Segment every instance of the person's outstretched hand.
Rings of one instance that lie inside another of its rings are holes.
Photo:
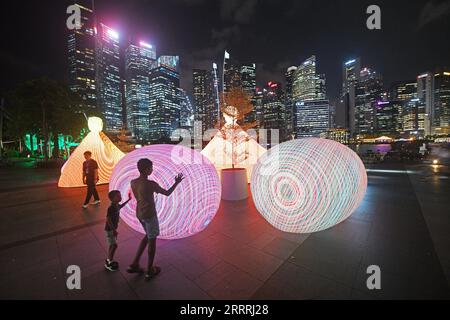
[[[182,173],[180,173],[175,177],[175,181],[178,185],[184,178],[184,177]]]

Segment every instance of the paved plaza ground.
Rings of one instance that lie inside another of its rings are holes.
[[[61,189],[56,187],[56,172],[48,169],[0,169],[0,298],[63,299],[413,299],[450,299],[450,184],[448,167],[433,167],[429,165],[384,165],[370,168],[368,189],[363,203],[349,219],[331,229],[308,235],[289,234],[276,230],[258,214],[251,199],[238,202],[222,202],[215,219],[205,231],[187,239],[168,241],[158,240],[157,264],[162,267],[162,274],[146,283],[141,275],[129,275],[125,270],[136,250],[140,235],[120,222],[117,258],[122,269],[115,273],[107,273],[103,267],[106,250],[103,227],[107,205],[107,186],[99,186],[102,203],[83,211],[81,207],[85,189]],[[80,265],[82,272],[82,290],[70,291],[66,289],[66,267],[73,264]],[[369,291],[366,286],[366,268],[374,264],[381,268],[381,290]]]

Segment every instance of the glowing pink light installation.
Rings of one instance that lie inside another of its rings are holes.
[[[364,197],[367,187],[367,176],[365,168],[357,154],[347,147],[335,141],[316,138],[307,138],[288,141],[274,147],[262,156],[254,167],[251,182],[251,191],[256,208],[266,220],[276,228],[285,232],[300,233],[311,233],[329,228],[348,218],[359,205]]]
[[[174,178],[177,173],[182,173],[186,177],[169,197],[155,194],[155,200],[160,226],[160,239],[178,239],[193,235],[205,229],[214,217],[220,205],[221,193],[221,184],[215,168],[208,159],[195,150],[176,145],[152,145],[135,150],[127,155],[118,163],[113,171],[109,186],[109,190],[119,190],[125,198],[130,190],[130,181],[140,175],[137,169],[137,161],[142,158],[149,158],[153,163],[153,172],[149,179],[158,182],[162,188],[169,189],[174,182]],[[135,214],[136,202],[134,198],[121,211],[121,217],[130,227],[141,233],[145,233]]]

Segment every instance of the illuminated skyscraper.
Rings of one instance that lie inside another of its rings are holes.
[[[256,85],[256,64],[242,64],[240,70],[241,86],[243,90],[248,96],[254,106],[256,105],[255,99]],[[243,122],[247,123],[251,123],[256,121],[256,107],[252,111],[245,115]]]
[[[423,137],[425,133],[425,112],[426,106],[423,100],[418,98],[409,100],[405,103],[402,112],[402,122],[403,132],[416,136]]]
[[[186,129],[190,131],[191,135],[193,131],[194,121],[194,108],[192,104],[190,99],[185,90],[184,90],[180,88],[178,90],[179,94],[180,108],[180,128]]]
[[[201,121],[202,123],[202,133],[209,129],[213,129],[217,122],[218,117],[217,112],[217,108],[214,96],[215,96],[214,81],[213,72],[209,70],[193,69],[193,97],[196,113],[196,120]]]
[[[126,90],[126,115],[128,128],[137,140],[148,140],[149,122],[150,89],[149,76],[150,70],[156,67],[156,54],[155,50],[151,45],[141,41],[138,45],[130,44],[125,52],[125,68]]]
[[[317,74],[316,69],[316,57],[313,55],[304,61],[297,69],[293,76],[294,77],[292,85],[292,96],[295,101],[322,100],[326,98],[325,81],[325,76],[321,74]]]
[[[242,82],[241,81],[241,69],[237,61],[236,60],[231,58],[230,54],[226,51],[225,52],[224,60],[223,79],[223,90],[224,92],[228,92],[232,87],[241,87]]]
[[[343,84],[342,93],[349,93],[350,91],[350,87],[356,85],[356,84],[359,80],[359,79],[361,68],[360,58],[355,58],[347,61],[343,64]]]
[[[158,66],[163,67],[164,67],[175,72],[179,74],[179,56],[170,56],[164,55],[166,56],[160,56],[158,59]]]
[[[256,64],[243,64],[240,68],[240,73],[241,83],[242,89],[246,92],[248,96],[252,97],[255,95],[256,85]]]
[[[284,142],[287,138],[287,133],[285,125],[286,120],[285,103],[284,93],[280,83],[271,81],[266,84],[262,91],[262,98],[257,93],[257,102],[256,113],[260,118],[260,128],[269,129],[274,129],[279,130],[277,139]],[[274,138],[268,136],[269,142]]]
[[[313,55],[304,61],[296,70],[292,70],[293,74],[292,87],[292,101],[294,105],[294,132],[297,137],[318,137],[330,127],[330,109],[329,102],[326,98],[325,81],[325,76],[317,73],[317,68],[316,57]]]
[[[262,89],[258,87],[256,87],[255,98],[255,106],[256,116],[256,120],[258,123],[256,127],[257,128],[262,128],[264,124],[264,116],[263,107],[264,89]]]
[[[434,94],[435,114],[435,118],[433,122],[436,129],[435,132],[436,134],[443,133],[450,131],[450,72],[442,71],[434,74]]]
[[[123,121],[123,112],[120,67],[120,58],[119,35],[116,31],[105,25],[100,23],[98,27],[98,33],[96,39],[96,72],[97,94],[97,104],[99,109],[102,113],[104,118],[106,131],[118,131],[122,129]]]
[[[150,102],[149,109],[149,141],[158,142],[170,141],[170,139],[172,132],[180,127],[180,106],[179,83],[179,74],[171,68],[169,68],[164,65],[159,65],[159,66],[151,70],[149,74],[150,92],[149,98]]]
[[[214,104],[214,108],[217,110],[215,111],[217,118],[217,122],[220,127],[221,123],[221,119],[222,115],[220,110],[221,108],[220,98],[219,87],[218,71],[217,64],[213,62],[213,69],[212,73],[213,77],[213,86]]]
[[[393,101],[380,101],[376,102],[375,109],[376,115],[375,132],[381,135],[393,135],[397,134],[402,131],[402,125],[401,121],[402,117],[401,113],[403,109],[403,101],[397,101],[391,100]]]
[[[406,81],[394,83],[391,87],[390,92],[390,98],[391,100],[402,101],[408,101],[412,99],[417,98],[417,81],[415,80],[409,80],[411,81]]]
[[[424,129],[425,135],[431,135],[432,131],[433,122],[435,121],[436,117],[435,113],[434,96],[434,77],[433,73],[429,72],[421,73],[417,78],[417,98],[421,100],[425,106],[425,112]]]
[[[368,68],[361,69],[359,80],[355,87],[355,128],[354,133],[363,135],[367,134],[371,134],[375,132],[376,110],[377,102],[382,100],[383,89],[381,76],[375,71]]]
[[[304,137],[318,137],[325,132],[330,128],[330,108],[328,100],[307,100],[303,101],[301,100],[295,102],[295,117],[296,121],[295,125],[296,135],[297,138]]]
[[[95,18],[92,9],[85,5],[74,3],[80,8],[81,16],[81,28],[69,31],[68,40],[69,80],[69,86],[71,90],[79,95],[84,102],[88,114],[97,107],[97,96],[95,76]]]
[[[285,123],[287,134],[288,135],[294,134],[294,128],[295,114],[294,110],[295,108],[295,104],[293,96],[293,83],[295,78],[295,74],[297,70],[297,66],[292,66],[287,69],[285,74],[286,84],[285,100],[286,118],[286,123]]]
[[[340,128],[348,129],[352,135],[355,133],[355,88],[359,80],[361,68],[360,62],[360,58],[354,58],[343,63],[342,70],[342,91],[339,98],[336,103],[335,108],[335,125]]]

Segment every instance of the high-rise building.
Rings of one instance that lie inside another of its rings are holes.
[[[261,87],[256,87],[255,98],[254,97],[255,103],[256,118],[257,124],[256,128],[262,128],[264,125],[264,120],[263,103],[264,93],[264,89],[260,88]]]
[[[194,109],[190,99],[185,90],[179,88],[180,110],[180,126],[182,129],[186,129],[190,131],[191,135],[193,133],[194,119]]]
[[[231,58],[230,54],[225,50],[224,62],[223,73],[223,92],[227,92],[233,87],[241,87],[242,84],[241,79],[241,68],[239,64],[235,59]]]
[[[330,111],[329,100],[304,100],[306,101],[299,100],[301,101],[296,101],[295,105],[296,123],[295,122],[296,137],[319,137],[323,133],[327,131],[330,127]]]
[[[373,134],[375,132],[376,112],[376,105],[378,101],[382,101],[383,89],[381,76],[375,71],[368,68],[361,69],[359,80],[355,88],[355,133],[361,135]]]
[[[351,85],[348,92],[343,93],[336,103],[335,110],[335,127],[349,130],[350,134],[353,134],[355,130],[355,107],[354,109],[355,101],[355,86]]]
[[[402,131],[401,114],[402,110],[403,110],[402,106],[403,102],[399,101],[391,100],[393,101],[377,101],[375,107],[376,111],[376,115],[375,132],[381,135],[395,135]]]
[[[332,140],[338,142],[342,144],[346,144],[350,143],[350,132],[348,129],[336,128],[332,128],[320,134],[320,137],[323,138]]]
[[[285,98],[286,120],[285,124],[288,137],[294,133],[294,126],[295,116],[294,107],[295,105],[293,95],[293,83],[295,78],[295,74],[298,68],[296,66],[292,66],[287,69],[285,74],[286,84]]]
[[[391,87],[389,96],[390,100],[401,101],[408,101],[412,99],[417,98],[417,81],[415,80],[411,80],[409,81],[397,82],[392,85]]]
[[[360,58],[354,58],[343,63],[342,72],[342,91],[339,98],[337,100],[335,107],[335,126],[349,130],[351,135],[355,134],[355,88],[360,78],[361,68]]]
[[[179,74],[171,68],[169,68],[164,65],[160,65],[150,71],[149,76],[150,90],[149,101],[150,99],[149,112],[149,140],[154,142],[169,141],[171,136],[172,132],[180,127],[180,106],[179,83]]]
[[[421,73],[417,78],[417,98],[421,100],[425,106],[424,135],[431,135],[432,131],[432,127],[435,122],[436,117],[435,113],[434,96],[434,77],[433,73],[429,72]]]
[[[425,114],[426,106],[424,100],[417,98],[408,101],[404,104],[402,112],[402,124],[403,132],[412,135],[422,137],[425,135],[425,121],[426,117]]]
[[[316,69],[316,57],[313,55],[304,61],[297,69],[294,75],[294,78],[292,86],[292,96],[295,101],[322,100],[326,98],[325,83],[325,76],[321,74],[317,74]]]
[[[450,128],[450,72],[445,71],[441,71],[434,74],[434,117],[433,121],[434,129],[434,133],[438,134],[448,132]]]
[[[193,97],[195,109],[196,116],[196,120],[202,122],[202,133],[209,129],[212,129],[216,127],[218,117],[217,112],[217,108],[214,97],[215,96],[214,83],[214,79],[213,74],[210,70],[193,69]]]
[[[166,67],[166,68],[171,70],[177,73],[179,73],[179,56],[171,56],[163,55],[165,56],[160,56],[157,61],[158,62],[158,66]]]
[[[213,80],[213,90],[214,102],[215,114],[217,117],[217,124],[218,122],[220,127],[220,125],[222,116],[221,111],[221,106],[219,90],[219,89],[218,68],[216,63],[213,63],[213,68],[212,72]]]
[[[97,104],[99,109],[102,113],[104,118],[106,131],[117,131],[122,129],[123,121],[123,114],[122,95],[120,71],[120,58],[119,35],[117,32],[104,24],[100,23],[98,26],[96,41],[96,73],[97,95]]]
[[[262,101],[262,118],[263,120],[262,127],[268,129],[279,129],[282,127],[284,106],[283,101],[283,93],[282,88],[280,83],[276,82],[268,82],[261,92],[263,92]]]
[[[242,89],[246,92],[249,97],[253,97],[255,93],[256,87],[256,64],[243,64],[240,68],[240,73],[241,83]]]
[[[243,90],[251,101],[254,106],[256,106],[255,96],[256,88],[256,64],[242,64],[240,70],[241,86]],[[246,123],[251,123],[256,121],[256,108],[252,110],[252,111],[245,115],[245,118],[242,120]]]
[[[360,59],[358,56],[357,58],[351,59],[347,61],[343,64],[343,82],[342,93],[349,93],[350,91],[350,87],[356,85],[356,84],[359,80],[359,78],[361,70],[361,66]]]
[[[292,90],[292,99],[294,106],[294,132],[296,137],[318,137],[324,132],[330,128],[330,107],[329,102],[326,98],[325,81],[325,75],[317,73],[317,66],[316,57],[313,55],[307,59],[293,71]]]
[[[269,129],[274,129],[279,130],[278,138],[281,142],[287,139],[287,132],[285,127],[286,117],[285,106],[284,102],[285,100],[283,91],[280,83],[271,81],[266,84],[262,91],[262,95],[260,98],[258,93],[256,100],[262,99],[260,102],[256,102],[257,106],[256,114],[260,121],[260,128]],[[268,138],[270,142],[271,137]]]
[[[97,96],[95,76],[95,25],[95,19],[93,10],[86,5],[78,1],[75,5],[79,7],[81,14],[81,24],[80,28],[69,31],[68,39],[69,81],[69,88],[74,92],[78,94],[83,101],[86,108],[85,112],[89,113],[89,110],[95,110],[97,106]]]
[[[150,89],[149,74],[150,70],[156,67],[156,53],[154,47],[142,41],[138,45],[130,44],[126,49],[125,54],[126,104],[126,111],[127,125],[133,136],[138,140],[147,140],[149,131],[149,116],[150,94]]]

